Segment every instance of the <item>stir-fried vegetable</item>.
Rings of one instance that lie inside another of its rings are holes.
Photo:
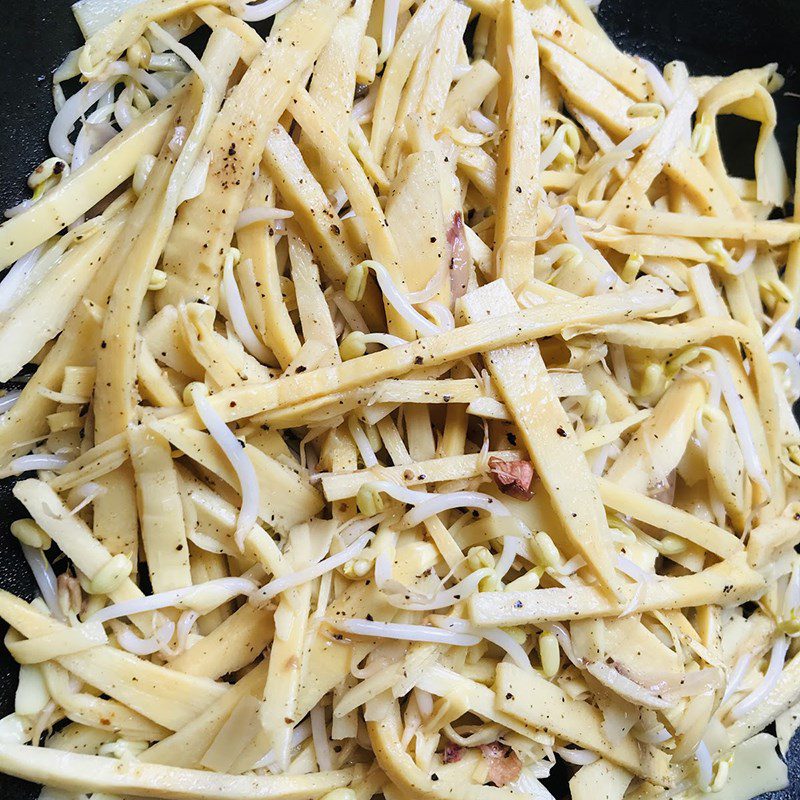
[[[0,239],[8,272],[0,285],[0,379],[10,380],[33,361],[33,375],[0,398],[0,469],[29,515],[11,526],[42,595],[30,603],[0,591],[0,616],[11,626],[5,645],[22,667],[13,714],[0,721],[0,770],[46,785],[46,796],[256,800],[498,800],[551,797],[541,781],[562,763],[574,800],[645,798],[745,797],[786,784],[786,769],[764,727],[774,721],[782,749],[800,721],[800,436],[790,408],[800,393],[800,222],[774,213],[789,197],[789,181],[775,141],[774,65],[722,77],[691,76],[680,61],[663,68],[619,51],[580,0],[78,0],[73,9],[87,42],[56,70],[50,158],[32,173],[29,197],[7,212]],[[741,115],[759,124],[751,181],[727,173],[716,127],[720,113]],[[199,57],[181,41],[201,26],[212,31]],[[274,18],[265,40],[247,23]]]

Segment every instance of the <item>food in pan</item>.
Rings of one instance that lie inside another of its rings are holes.
[[[52,156],[30,175],[31,193],[0,227],[2,263],[13,265],[0,286],[0,379],[17,387],[0,398],[1,470],[28,514],[12,525],[40,589],[32,603],[0,592],[0,616],[11,626],[5,644],[21,666],[14,713],[0,721],[0,770],[46,785],[44,797],[137,797],[246,800],[542,799],[568,791],[575,800],[750,797],[788,781],[775,736],[761,731],[775,720],[782,748],[796,726],[800,686],[800,432],[790,410],[799,393],[800,224],[783,215],[791,190],[775,136],[776,65],[724,76],[691,76],[680,61],[658,67],[617,50],[582,0],[522,4],[516,0],[264,0],[258,3],[181,0],[79,0],[74,10],[87,42],[56,71]],[[728,174],[717,130],[722,114],[757,123],[752,179]],[[266,40],[248,23],[273,17]]]

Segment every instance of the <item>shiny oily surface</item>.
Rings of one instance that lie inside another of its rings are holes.
[[[642,14],[639,3],[607,1],[601,6],[599,20],[625,50],[639,52],[661,65],[668,59],[685,58],[693,74],[706,71],[726,74],[740,67],[759,65],[766,60],[777,60],[788,80],[786,90],[795,90],[796,59],[795,48],[799,25],[789,3],[760,3],[758,10],[745,3],[662,3]],[[0,138],[0,162],[3,166],[2,192],[7,192],[0,205],[7,206],[20,199],[24,176],[44,157],[43,135],[52,116],[48,74],[67,50],[79,43],[67,3],[34,1],[9,8],[1,35],[8,58],[8,77],[0,92],[0,126],[5,135]],[[0,582],[3,587],[30,599],[33,589],[15,541],[7,534],[0,539]],[[779,93],[779,138],[789,166],[793,163],[794,138],[792,120],[796,121],[797,100]],[[35,796],[35,790],[9,778],[0,777],[0,794],[12,800]],[[0,692],[8,710],[13,706],[14,665],[4,661]],[[4,491],[2,507],[7,524],[25,513]],[[789,758],[793,781],[799,780],[796,771],[797,742]],[[31,47],[29,38],[19,33],[35,31],[36,47]],[[792,797],[792,785],[782,796]],[[558,796],[558,786],[549,787]]]

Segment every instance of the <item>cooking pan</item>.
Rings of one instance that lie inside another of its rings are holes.
[[[692,74],[724,74],[776,60],[787,84],[777,95],[779,144],[792,175],[800,108],[800,78],[800,6],[796,0],[603,0],[598,13],[602,25],[625,51],[646,56],[660,66],[671,59],[685,60]],[[1,0],[4,21],[0,28],[0,57],[2,64],[0,87],[0,207],[7,208],[25,197],[25,177],[49,154],[46,143],[48,127],[52,119],[51,74],[68,52],[83,43],[70,10],[71,0]],[[26,515],[11,494],[10,482],[0,482],[0,586],[30,600],[34,593],[34,582],[17,544],[7,529],[11,521]],[[752,178],[752,156],[756,127],[737,119],[729,124],[723,119],[720,123],[726,160],[732,174]],[[0,717],[13,711],[17,669],[9,654],[0,645]],[[788,755],[790,785],[785,791],[763,795],[770,800],[800,799],[800,736],[796,736]],[[36,786],[0,774],[0,800],[33,800],[39,792]],[[554,775],[547,785],[556,797],[567,796],[565,775]]]

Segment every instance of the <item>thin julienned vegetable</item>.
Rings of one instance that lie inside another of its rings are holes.
[[[775,65],[726,76],[691,76],[680,61],[659,67],[616,49],[584,0],[549,0],[535,8],[516,0],[78,0],[73,10],[87,42],[54,73],[53,153],[30,177],[31,196],[10,210],[0,232],[8,273],[0,284],[0,379],[11,380],[31,361],[37,366],[23,386],[0,396],[0,471],[30,515],[11,526],[42,595],[30,603],[0,591],[0,616],[11,626],[5,645],[21,667],[14,712],[0,721],[0,770],[45,785],[43,797],[128,796],[186,800],[348,800],[553,798],[542,781],[562,763],[573,800],[698,800],[733,783],[740,798],[787,785],[784,751],[800,717],[800,431],[790,409],[800,393],[800,222],[777,215],[792,191],[775,139]],[[751,181],[726,172],[716,125],[722,113],[743,115],[760,126]],[[201,26],[212,32],[199,56],[181,41]],[[265,40],[248,23],[275,18]],[[67,98],[66,81],[79,76],[83,85]]]

